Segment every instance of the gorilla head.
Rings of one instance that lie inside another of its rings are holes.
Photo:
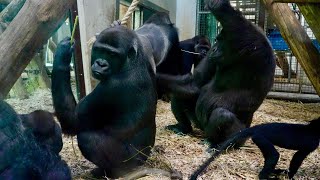
[[[97,39],[93,46],[92,51],[91,63],[92,67],[92,73],[95,78],[102,81],[106,79],[111,75],[120,73],[129,70],[129,68],[135,67],[135,64],[138,63],[137,56],[138,43],[138,39],[135,34],[126,28],[121,26],[117,26],[115,27],[109,28],[101,32],[97,37]]]

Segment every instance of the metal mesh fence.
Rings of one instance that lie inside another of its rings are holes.
[[[316,94],[316,92],[304,71],[281,35],[278,28],[274,25],[271,19],[266,16],[265,25],[265,30],[269,40],[271,42],[275,52],[277,65],[275,75],[275,80],[271,91],[282,92],[304,93],[309,94]],[[217,34],[221,29],[220,25],[215,19],[212,14],[204,9],[205,0],[198,0],[197,11],[197,34],[202,35],[208,36],[213,43]],[[230,0],[232,6],[241,11],[245,18],[257,24],[259,16],[259,0]],[[291,3],[289,5],[290,7],[297,17],[313,42],[320,51],[320,43],[316,40],[312,31],[309,27],[306,21],[295,4]]]

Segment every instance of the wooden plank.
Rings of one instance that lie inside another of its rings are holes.
[[[318,94],[320,95],[320,54],[310,39],[298,20],[287,4],[279,3],[275,3],[271,0],[263,0],[270,15],[279,29],[281,34],[288,44],[293,53],[306,73]]]
[[[13,85],[34,55],[46,42],[49,38],[63,22],[66,16],[67,11],[76,0],[28,0],[7,28],[0,36],[0,98],[4,98],[6,96]]]
[[[306,20],[314,34],[318,41],[320,41],[320,3],[319,4],[318,4],[299,3],[298,2],[298,6],[301,12],[304,16]]]

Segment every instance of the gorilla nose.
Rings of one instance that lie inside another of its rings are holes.
[[[109,74],[110,72],[110,65],[106,60],[102,59],[98,59],[96,60],[95,60],[91,68],[92,68],[92,72],[95,78],[100,79],[105,76]]]
[[[96,65],[98,65],[103,68],[106,67],[110,66],[109,65],[109,64],[106,60],[100,59],[98,59],[94,62],[98,64]]]

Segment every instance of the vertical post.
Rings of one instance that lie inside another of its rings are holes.
[[[262,1],[263,0],[256,0],[259,1],[259,12],[258,23],[257,21],[258,26],[262,28],[264,31],[265,19],[265,7]]]
[[[83,66],[82,57],[81,46],[80,35],[79,24],[78,22],[77,27],[75,27],[75,32],[74,37],[76,44],[75,42],[74,49],[74,58],[75,74],[77,86],[78,94],[78,99],[82,99],[86,94],[84,77]],[[78,16],[78,12],[77,3],[76,3],[71,7],[70,20],[73,28],[74,24],[76,16]]]

